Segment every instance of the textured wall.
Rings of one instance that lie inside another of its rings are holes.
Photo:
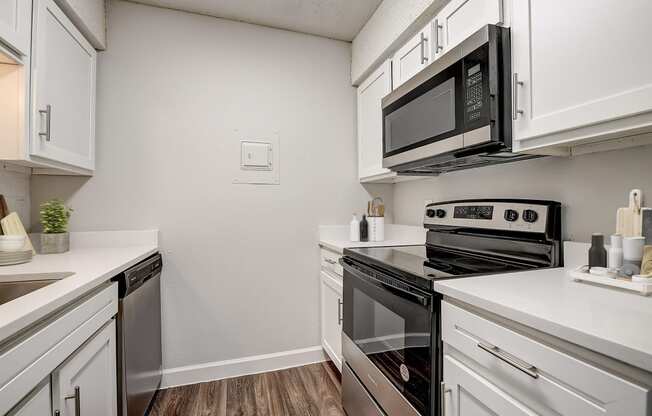
[[[652,145],[616,151],[579,156],[574,158],[543,158],[446,174],[436,178],[397,184],[394,191],[394,209],[396,222],[402,224],[422,224],[423,206],[425,200],[441,201],[461,198],[490,197],[512,197],[557,200],[563,204],[563,234],[565,239],[588,242],[592,232],[615,233],[616,209],[627,205],[630,188],[641,188],[648,206],[652,206]]]
[[[34,177],[32,182],[34,203],[53,196],[64,196],[75,210],[71,223],[72,230],[106,230],[159,228],[165,267],[163,278],[164,361],[167,368],[240,358],[319,345],[319,250],[317,244],[318,224],[347,224],[353,211],[361,212],[372,193],[392,200],[390,184],[364,188],[357,181],[355,89],[350,86],[350,43],[119,1],[111,3],[109,21],[109,50],[100,54],[98,73],[97,129],[97,172],[91,179],[68,177]],[[281,132],[280,186],[233,185],[240,154],[234,129]]]

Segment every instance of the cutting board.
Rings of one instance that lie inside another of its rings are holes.
[[[0,219],[5,217],[10,214],[5,197],[3,196],[5,195],[0,195]]]
[[[0,225],[5,235],[23,235],[26,237],[25,244],[23,248],[25,250],[31,250],[33,254],[37,254],[36,253],[24,227],[17,213],[13,212],[0,220]]]
[[[635,189],[629,192],[629,203],[628,207],[619,208],[617,212],[617,217],[616,232],[624,237],[636,237],[642,235],[642,215],[641,211],[642,201],[642,193],[640,189]]]

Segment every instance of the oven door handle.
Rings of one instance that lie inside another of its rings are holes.
[[[402,296],[423,306],[428,306],[431,302],[431,297],[418,294],[388,282],[377,279],[370,275],[366,274],[354,267],[352,263],[344,258],[340,258],[339,261],[340,265],[347,271],[356,277],[363,280],[369,281],[378,286],[391,289],[391,290],[401,292]]]

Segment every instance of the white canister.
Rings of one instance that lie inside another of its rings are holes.
[[[625,237],[623,240],[623,263],[621,271],[624,275],[631,276],[640,273],[640,268],[644,249],[645,241],[645,237]]]
[[[615,234],[611,236],[611,242],[610,247],[608,251],[608,268],[613,271],[617,271],[622,267],[623,261],[623,236],[619,234]]]
[[[357,218],[357,214],[353,213],[352,219],[350,223],[350,237],[349,237],[351,242],[359,242],[360,240],[360,223]]]
[[[384,217],[369,217],[369,241],[380,242],[384,241]]]

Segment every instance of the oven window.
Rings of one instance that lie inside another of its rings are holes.
[[[452,131],[456,129],[455,92],[455,78],[453,77],[444,82],[408,103],[388,114],[384,117],[385,129],[385,153],[392,152]]]
[[[429,307],[407,298],[401,292],[376,285],[364,280],[352,277],[345,272],[344,291],[344,331],[360,350],[392,383],[421,414],[426,414],[430,406],[430,397],[432,374],[432,312]]]

